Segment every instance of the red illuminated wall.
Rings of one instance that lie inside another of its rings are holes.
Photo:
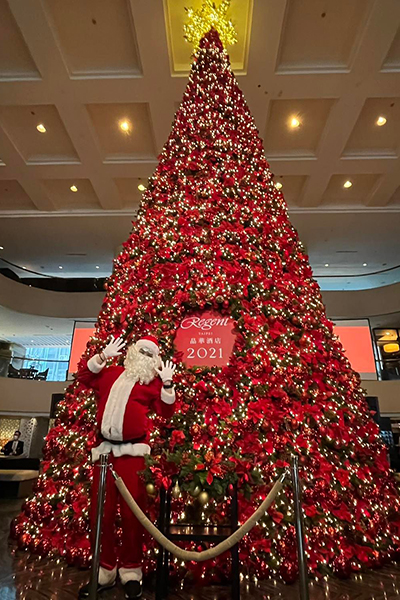
[[[334,327],[335,334],[338,336],[345,350],[346,355],[355,371],[359,372],[363,379],[377,379],[371,336],[370,332],[368,320],[360,320],[358,321],[341,321],[336,323]],[[88,341],[94,331],[94,324],[86,323],[77,323],[75,329],[72,344],[69,369],[70,373],[75,372],[81,356],[85,350]]]
[[[69,373],[73,373],[77,370],[77,366],[81,357],[85,350],[87,342],[94,332],[95,329],[94,324],[86,323],[77,323],[76,322],[72,341],[69,368]]]
[[[358,321],[341,321],[336,323],[334,327],[335,334],[338,336],[344,348],[346,356],[350,362],[353,369],[359,373],[363,379],[377,379],[376,370],[369,324],[367,320],[362,320]]]

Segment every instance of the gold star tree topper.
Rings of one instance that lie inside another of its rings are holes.
[[[188,19],[184,27],[184,36],[187,41],[193,44],[194,48],[197,48],[202,37],[212,28],[217,30],[224,46],[231,45],[237,42],[237,36],[232,22],[228,19],[227,14],[231,0],[222,0],[218,7],[213,0],[204,0],[202,6],[198,9],[186,8],[188,15]]]

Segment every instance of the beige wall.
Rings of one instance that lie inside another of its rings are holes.
[[[387,315],[400,312],[400,283],[388,286],[368,290],[350,291],[325,291],[321,293],[326,307],[327,314],[331,319],[340,318],[358,318],[362,317],[369,318],[376,316]]]
[[[1,275],[0,276],[0,305],[4,307],[15,311],[32,315],[63,318],[94,318],[98,315],[104,296],[104,292],[55,292],[27,286]]]
[[[48,416],[50,412],[51,402],[51,397],[53,393],[63,393],[67,385],[67,382],[44,382],[28,380],[1,377],[0,380],[0,414],[36,416],[37,415]]]
[[[374,381],[363,381],[362,385],[369,396],[376,396],[379,398],[380,412],[384,414],[391,414],[395,413],[400,414],[400,380],[386,381]]]

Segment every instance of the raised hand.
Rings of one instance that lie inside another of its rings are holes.
[[[164,361],[161,361],[161,368],[156,368],[156,370],[163,382],[170,381],[172,381],[172,379],[176,369],[176,365],[171,361],[166,361],[164,364]]]
[[[127,343],[123,341],[121,337],[115,338],[112,335],[110,341],[105,348],[104,347],[103,353],[106,358],[109,358],[118,356],[122,354],[122,350],[126,344]]]

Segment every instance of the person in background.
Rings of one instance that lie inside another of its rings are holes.
[[[18,429],[14,433],[12,440],[8,441],[2,449],[2,453],[7,456],[18,456],[22,454],[24,449],[24,442],[20,440],[21,433]]]

